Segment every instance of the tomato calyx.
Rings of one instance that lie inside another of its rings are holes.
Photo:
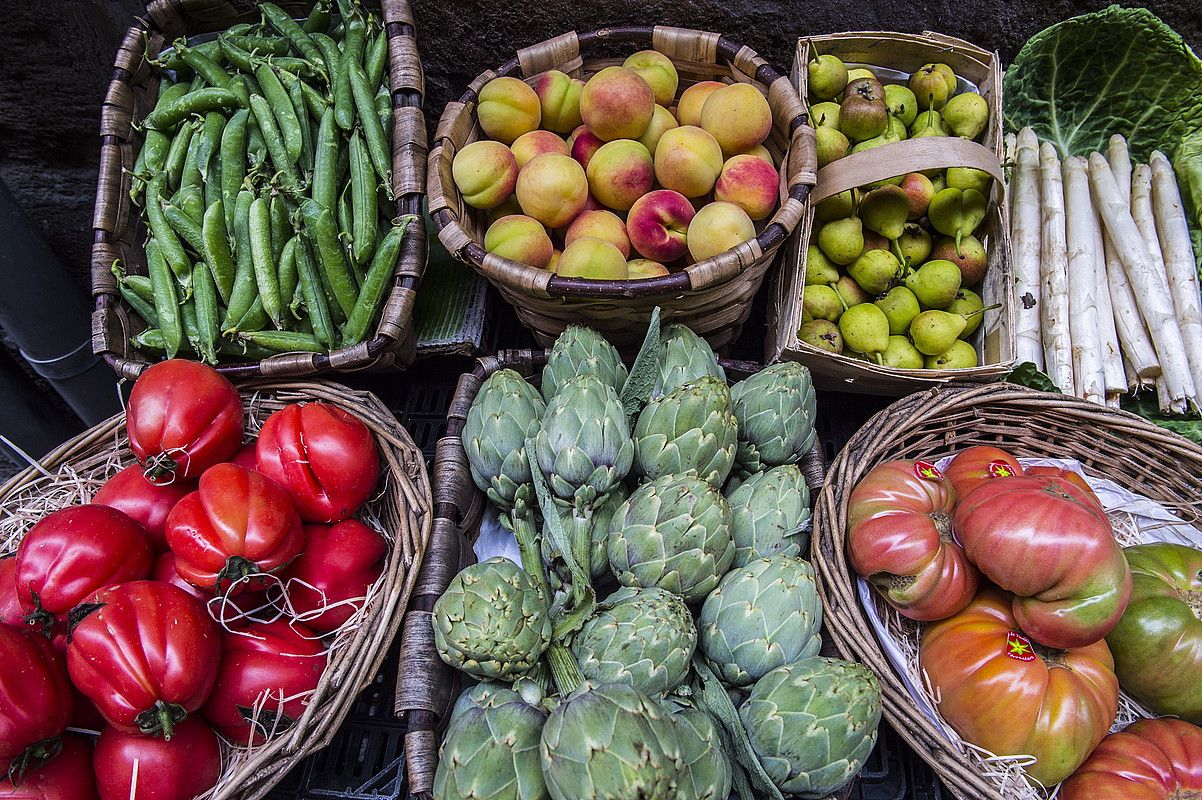
[[[143,474],[147,481],[153,484],[159,485],[173,482],[175,477],[175,471],[181,466],[179,462],[166,452],[162,452],[143,461],[144,472]],[[170,479],[166,481],[160,481],[165,477]]]
[[[1168,800],[1202,800],[1202,791],[1186,789],[1178,787],[1169,795]]]
[[[187,718],[188,713],[181,705],[158,700],[155,705],[139,714],[134,720],[141,733],[148,736],[161,735],[165,741],[170,741],[174,733],[174,727]]]
[[[230,588],[239,581],[262,572],[257,564],[241,556],[230,556],[221,571],[217,573],[214,588],[219,595],[222,593],[222,587],[225,582],[230,583]]]
[[[39,594],[31,589],[30,593],[34,604],[35,610],[24,616],[23,620],[30,626],[42,626],[42,633],[46,639],[52,640],[54,636],[54,629],[57,622],[57,617],[44,609],[41,603]]]
[[[939,536],[940,541],[945,544],[954,542],[952,519],[950,515],[943,511],[934,511],[929,516],[933,523]]]
[[[28,772],[38,769],[58,755],[62,748],[62,743],[60,737],[56,736],[51,738],[41,740],[32,744],[20,755],[10,762],[7,773],[7,778],[14,787],[18,786]]]
[[[73,632],[76,627],[88,616],[94,612],[102,608],[107,604],[101,603],[82,603],[69,611],[67,616],[68,636]]]
[[[870,577],[870,582],[879,587],[884,588],[890,591],[897,591],[904,590],[916,582],[918,576],[908,575],[903,575],[885,572],[881,572]]]
[[[296,722],[291,716],[279,711],[265,708],[261,709],[256,713],[255,709],[244,705],[237,705],[236,707],[240,715],[251,725],[267,738],[287,730]]]
[[[1051,648],[1041,644],[1032,640],[1031,642],[1034,652],[1050,669],[1055,668],[1069,669],[1066,660],[1067,651],[1062,649]]]
[[[1202,620],[1202,591],[1196,590],[1189,590],[1182,593],[1183,600],[1197,619]]]

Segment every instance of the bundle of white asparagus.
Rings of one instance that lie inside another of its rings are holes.
[[[1010,194],[1017,305],[1017,354],[1019,363],[1032,362],[1064,392],[1116,407],[1123,394],[1154,386],[1162,412],[1183,413],[1202,409],[1202,301],[1186,217],[1170,160],[1157,150],[1146,164],[1132,165],[1125,138],[1112,136],[1106,153],[1060,159],[1052,144],[1040,141],[1029,127],[1014,138]]]

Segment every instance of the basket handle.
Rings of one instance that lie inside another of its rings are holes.
[[[951,137],[925,137],[897,142],[846,156],[822,167],[817,174],[817,184],[812,192],[811,201],[815,204],[838,193],[867,184],[881,181],[910,172],[951,167],[971,167],[987,172],[995,178],[1000,189],[1004,192],[1004,176],[1001,163],[993,150],[973,141]]]

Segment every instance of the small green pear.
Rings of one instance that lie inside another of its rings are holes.
[[[848,72],[846,67],[838,57],[830,54],[825,54],[816,57],[807,64],[808,90],[810,95],[818,100],[830,100],[843,92],[848,80]]]
[[[935,110],[929,110],[919,113],[909,127],[909,138],[923,138],[929,136],[947,136],[950,132],[943,121],[939,112]]]
[[[944,259],[956,264],[961,269],[963,286],[973,286],[982,282],[988,270],[988,254],[980,240],[972,235],[962,237],[957,253],[957,244],[953,238],[943,238],[935,245],[930,254],[931,258]]]
[[[914,223],[908,223],[897,241],[897,245],[903,259],[904,265],[911,270],[917,268],[929,258],[932,252],[932,237],[922,226]]]
[[[910,213],[910,200],[906,192],[897,185],[887,185],[868,192],[861,201],[858,213],[865,227],[880,234],[890,240],[895,240],[901,235]]]
[[[886,349],[883,354],[883,364],[890,367],[904,369],[921,369],[924,365],[924,357],[914,346],[907,337],[900,335],[891,335]]]
[[[947,81],[944,76],[937,68],[935,64],[926,64],[911,75],[908,86],[915,95],[918,107],[922,109],[939,109],[946,103],[950,94]]]
[[[908,333],[916,348],[925,355],[937,355],[948,350],[957,339],[966,326],[966,321],[962,316],[939,310],[928,310],[920,313],[911,322]]]
[[[838,269],[815,244],[810,244],[807,248],[805,271],[805,285],[829,285],[835,283],[839,277]]]
[[[844,305],[835,289],[827,285],[814,285],[805,287],[803,295],[803,320],[823,319],[833,321],[838,320],[844,310]]]
[[[958,266],[946,260],[930,260],[910,273],[905,280],[905,286],[913,292],[923,307],[929,309],[942,309],[952,302],[960,288],[962,278]]]
[[[869,69],[861,67],[848,69],[848,81],[849,85],[853,81],[864,78],[869,78],[876,79],[876,74]]]
[[[924,366],[928,369],[964,369],[978,366],[979,362],[975,348],[965,341],[957,340],[945,352],[935,355],[927,355],[924,359]]]
[[[874,356],[879,364],[883,351],[888,347],[889,323],[884,313],[876,306],[869,302],[848,308],[839,319],[839,328],[846,347],[858,352]]]
[[[956,94],[958,86],[958,78],[950,66],[945,63],[934,63],[931,66],[944,77],[947,88],[947,95],[949,99]]]
[[[892,131],[886,129],[881,135],[859,142],[853,146],[851,152],[858,153],[888,144],[894,143],[901,140],[896,137]]]
[[[884,86],[886,104],[891,115],[896,118],[907,128],[912,124],[918,112],[916,96],[908,87],[898,84],[889,84]]]
[[[946,187],[964,190],[973,189],[986,195],[993,179],[989,172],[969,167],[951,167],[946,170]]]
[[[821,126],[838,128],[840,107],[838,103],[828,101],[815,104],[810,107],[810,117],[811,123],[817,127]]]
[[[920,172],[912,172],[903,176],[900,186],[908,197],[909,207],[908,220],[917,220],[925,216],[931,200],[935,193],[932,181],[925,175]]]
[[[819,223],[825,223],[852,216],[855,212],[855,197],[853,189],[849,189],[824,199],[815,206],[815,221]]]
[[[849,139],[856,141],[862,141],[876,137],[885,131],[888,123],[888,112],[884,99],[884,90],[880,83],[873,78],[862,78],[849,81],[840,108],[840,128]]]
[[[834,353],[842,353],[844,346],[843,339],[839,329],[835,323],[825,319],[816,319],[803,323],[798,332],[799,340],[816,348]]]
[[[818,166],[822,167],[847,155],[850,148],[850,142],[842,132],[836,128],[823,126],[815,128],[817,161]]]
[[[911,290],[903,286],[898,286],[889,290],[885,296],[873,302],[884,312],[889,321],[890,335],[898,335],[906,333],[912,321],[921,311],[918,300]]]
[[[857,305],[869,303],[872,299],[854,279],[847,275],[843,275],[836,283],[834,288],[843,305],[848,308]]]
[[[945,170],[933,170],[933,174],[928,174],[935,194],[944,189],[947,188]]]
[[[871,249],[863,252],[847,269],[849,275],[870,295],[877,295],[887,291],[901,271],[901,263],[890,251],[878,249]]]
[[[863,253],[864,246],[863,227],[860,219],[855,216],[826,223],[818,232],[818,245],[822,252],[834,263],[840,265],[850,264]]]
[[[966,339],[978,329],[982,321],[985,308],[982,298],[976,292],[962,287],[957,293],[956,298],[946,307],[946,311],[963,316],[966,320],[966,326],[959,338]]]
[[[884,135],[900,141],[908,138],[908,131],[906,125],[897,117],[890,115],[887,127]]]
[[[971,235],[983,221],[987,212],[987,200],[982,193],[974,189],[961,190],[950,186],[935,194],[928,209],[928,218],[932,226],[941,233],[955,238],[957,255],[962,254],[961,244],[963,237]]]
[[[950,99],[944,107],[942,112],[944,120],[954,135],[965,139],[974,140],[984,131],[989,120],[989,106],[982,96],[973,92],[964,92]]]

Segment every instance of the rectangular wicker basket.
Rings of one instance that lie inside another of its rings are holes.
[[[259,19],[258,3],[233,0],[149,0],[145,17],[136,19],[123,38],[114,63],[113,76],[102,107],[100,167],[94,212],[91,270],[95,308],[92,319],[92,347],[120,376],[133,379],[162,356],[137,350],[130,341],[146,324],[121,299],[111,267],[119,261],[130,274],[146,274],[143,223],[129,196],[132,168],[144,137],[138,125],[153,106],[158,94],[157,69],[147,61],[179,38],[218,31],[240,22],[253,22]],[[285,353],[254,362],[223,363],[216,368],[230,378],[308,376],[317,373],[406,366],[414,357],[413,311],[417,288],[425,268],[427,247],[424,226],[412,224],[405,236],[379,320],[372,339],[327,354]],[[394,110],[392,136],[393,158],[392,181],[397,215],[422,214],[425,185],[426,131],[422,110],[424,77],[417,49],[413,15],[409,0],[365,0],[365,5],[382,15],[389,40],[389,70]],[[305,16],[313,0],[286,0],[278,4],[294,16]]]
[[[770,302],[766,360],[799,360],[811,369],[817,387],[843,391],[898,396],[951,381],[986,382],[999,380],[1011,370],[1015,355],[1014,297],[1008,216],[1002,180],[995,180],[982,238],[989,255],[989,269],[981,291],[985,304],[1001,303],[1002,308],[989,314],[971,341],[977,350],[979,367],[950,370],[914,370],[885,367],[847,356],[822,351],[800,340],[806,252],[813,229],[815,202],[846,187],[830,185],[831,167],[846,168],[842,159],[818,171],[818,181],[802,221],[782,252],[781,270]],[[854,64],[866,64],[909,73],[930,62],[945,62],[961,77],[977,86],[990,106],[990,122],[983,142],[1000,164],[1003,154],[1001,63],[997,54],[958,39],[935,33],[854,32],[811,37],[798,42],[792,76],[808,112],[807,65],[812,48]],[[928,143],[929,168],[957,165],[957,158],[972,158],[981,148],[958,139],[940,137],[909,141]],[[909,146],[908,141],[853,155],[888,159]]]

